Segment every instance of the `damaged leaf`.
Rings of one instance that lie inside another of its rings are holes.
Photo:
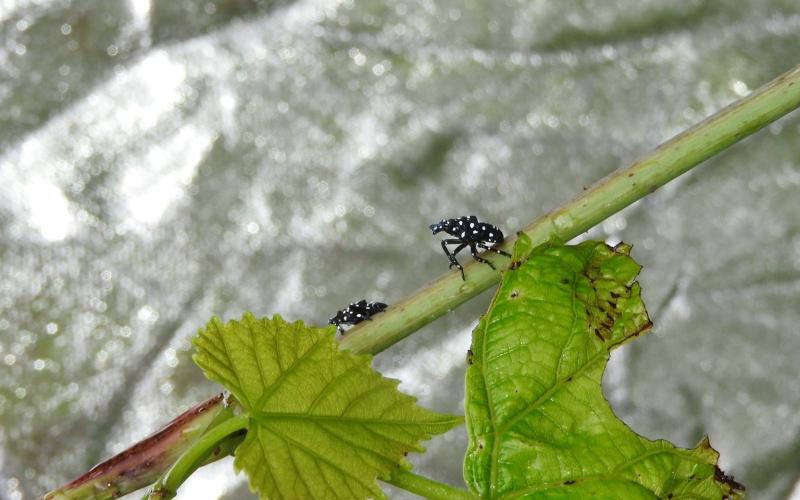
[[[602,393],[601,380],[611,350],[648,331],[651,325],[635,279],[641,267],[629,257],[630,246],[609,247],[602,242],[585,242],[576,246],[544,245],[534,250],[514,251],[519,264],[505,274],[489,310],[472,334],[472,364],[468,367],[466,410],[469,446],[464,465],[465,477],[471,489],[484,498],[689,498],[702,499],[741,498],[744,488],[717,468],[718,454],[705,439],[695,449],[681,449],[664,440],[652,441],[636,434],[616,417]]]

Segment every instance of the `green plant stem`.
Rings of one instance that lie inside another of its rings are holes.
[[[627,167],[615,171],[586,190],[578,197],[541,217],[523,230],[531,237],[535,246],[555,237],[565,242],[577,236],[726,148],[750,135],[800,106],[800,65],[791,70],[663,144],[647,155]],[[497,271],[474,261],[465,266],[466,282],[462,281],[459,273],[455,271],[447,273],[374,318],[351,329],[341,342],[341,347],[358,352],[377,353],[407,336],[498,282],[501,268],[509,263],[507,258],[489,253],[485,257],[498,267]],[[509,250],[515,241],[513,237],[507,239],[502,248]]]
[[[397,487],[416,494],[428,499],[435,500],[462,500],[466,499],[475,500],[479,498],[470,492],[418,475],[406,470],[399,469],[389,478],[384,481]]]
[[[169,469],[150,489],[144,499],[166,499],[173,498],[181,484],[188,478],[190,474],[200,467],[216,447],[234,433],[246,429],[249,421],[249,414],[242,414],[230,418],[210,429],[191,445]]]

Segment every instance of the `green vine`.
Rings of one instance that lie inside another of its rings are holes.
[[[545,242],[554,237],[562,241],[568,241],[584,232],[733,144],[749,136],[800,106],[800,65],[796,67],[668,141],[627,167],[617,170],[590,187],[579,196],[536,220],[522,231],[531,238],[534,246]],[[378,353],[497,283],[507,259],[490,254],[485,257],[499,267],[496,271],[473,261],[464,268],[470,280],[463,282],[457,272],[448,273],[389,308],[387,312],[350,330],[342,341],[342,347],[357,352]],[[502,248],[511,249],[516,238],[508,238]]]
[[[384,481],[389,484],[432,500],[476,500],[478,497],[469,492],[451,486],[437,481],[432,480],[403,469],[399,469]]]

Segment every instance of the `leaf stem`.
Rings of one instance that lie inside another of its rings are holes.
[[[586,190],[581,195],[539,218],[523,230],[532,240],[534,247],[554,237],[567,242],[731,145],[745,138],[800,106],[800,65],[791,70],[678,135],[627,167],[615,171]],[[497,283],[503,266],[508,265],[508,259],[489,252],[484,257],[499,267],[497,271],[474,261],[465,266],[466,282],[462,281],[459,272],[449,272],[373,318],[352,328],[341,342],[341,347],[358,352],[378,353]],[[511,249],[516,238],[507,238],[502,248]]]
[[[392,474],[392,476],[384,481],[397,487],[416,494],[428,499],[435,500],[462,500],[466,499],[475,500],[479,498],[470,492],[418,475],[403,469],[399,469]]]
[[[230,418],[210,429],[191,445],[169,469],[148,491],[145,495],[144,499],[169,499],[174,497],[179,487],[189,476],[193,472],[200,467],[215,447],[231,435],[247,428],[249,420],[249,414],[241,414]]]

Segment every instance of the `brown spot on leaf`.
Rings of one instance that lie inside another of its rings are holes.
[[[567,480],[566,482],[565,480],[563,484],[568,486],[569,485],[575,484],[575,480]]]
[[[643,327],[636,331],[630,336],[633,337],[637,337],[643,333],[647,332],[652,329],[653,325],[652,321],[648,321]]]
[[[745,491],[745,486],[738,482],[734,480],[733,476],[726,475],[718,466],[715,466],[715,471],[714,476],[715,480],[721,483],[725,484],[730,487],[732,491]]]
[[[517,290],[515,290],[511,292],[510,297],[511,298],[513,299],[518,297],[519,295],[519,291]]]

